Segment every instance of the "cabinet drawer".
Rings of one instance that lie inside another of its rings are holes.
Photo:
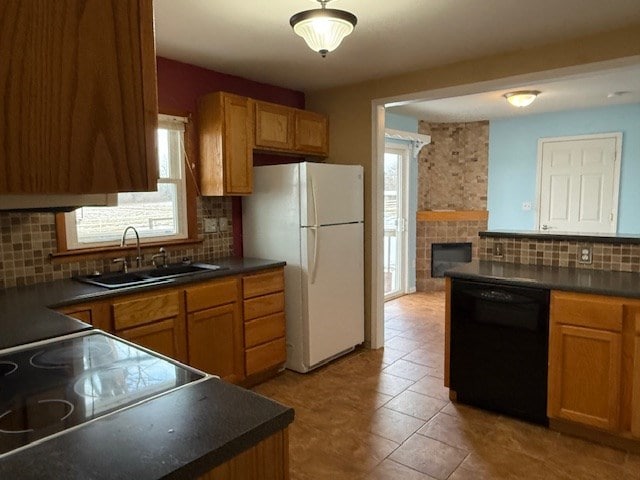
[[[248,348],[285,336],[285,318],[284,313],[278,313],[276,314],[259,318],[245,323],[245,346]]]
[[[564,292],[552,292],[551,309],[551,317],[554,323],[565,324],[622,332],[623,314],[623,303],[618,299],[594,295],[577,294]]]
[[[284,292],[277,293],[250,299],[244,301],[244,320],[247,321],[260,317],[284,311]]]
[[[276,366],[284,363],[286,359],[286,345],[284,337],[271,342],[246,350],[245,358],[246,366],[246,374],[250,375],[264,371]]]
[[[284,276],[283,269],[243,277],[243,296],[245,299],[276,292],[283,291],[284,289]]]
[[[237,280],[234,276],[234,278],[212,282],[202,286],[190,288],[186,290],[186,304],[187,312],[192,312],[226,304],[235,302],[238,299]]]
[[[123,329],[159,320],[177,316],[180,311],[179,295],[177,291],[152,296],[146,295],[142,298],[138,298],[112,304],[114,325],[116,330]]]

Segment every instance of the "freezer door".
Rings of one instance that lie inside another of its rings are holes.
[[[363,223],[321,227],[314,229],[303,229],[303,252],[306,256],[305,281],[303,281],[303,297],[305,316],[306,337],[305,362],[307,367],[311,367],[364,341]]]
[[[300,163],[300,178],[301,226],[330,225],[363,221],[363,170],[362,166],[309,163]]]

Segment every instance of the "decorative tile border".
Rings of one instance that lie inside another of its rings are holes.
[[[513,238],[502,237],[500,238],[480,238],[479,247],[479,259],[484,260],[521,264],[567,267],[573,268],[633,272],[640,272],[640,245],[572,241],[560,240],[548,240]],[[581,247],[590,247],[592,251],[592,264],[578,263],[579,254]],[[502,256],[493,255],[497,249],[502,251]],[[495,246],[500,243],[500,249]]]

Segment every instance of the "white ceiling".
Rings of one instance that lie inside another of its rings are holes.
[[[530,47],[640,23],[640,0],[340,0],[333,0],[328,7],[351,11],[359,18],[356,28],[336,51],[323,58],[309,49],[301,38],[295,35],[289,25],[289,18],[299,11],[315,8],[320,4],[311,0],[155,0],[157,52],[161,56],[258,81],[304,91],[310,91],[408,72],[471,58]]]
[[[420,102],[419,101],[396,107],[386,108],[390,112],[433,122],[465,122],[503,118],[550,112],[635,103],[640,103],[640,64],[587,75],[579,75],[558,80],[550,80],[545,82],[522,84],[515,88],[490,91],[476,94]],[[507,103],[502,94],[515,90],[537,90],[542,92],[531,105],[525,108],[516,108]],[[610,97],[615,92],[620,93]]]

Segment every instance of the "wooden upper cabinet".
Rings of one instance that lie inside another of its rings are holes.
[[[255,101],[255,144],[256,148],[291,150],[294,148],[294,109],[284,106],[265,102]]]
[[[295,110],[295,143],[294,147],[296,151],[306,153],[324,156],[328,156],[329,144],[328,121],[326,116],[313,112],[302,110]]]
[[[328,118],[322,114],[271,103],[255,101],[255,148],[262,150],[271,150],[289,154],[305,154],[317,156],[328,156]]]
[[[152,0],[53,0],[0,1],[0,30],[3,34],[0,61],[0,83],[3,99],[0,109],[0,194],[30,194],[99,193],[155,190],[157,177],[156,133],[157,125],[157,102]]]
[[[198,123],[200,135],[200,181],[202,194],[208,196],[247,195],[252,193],[253,141],[253,101],[248,98],[223,92],[216,92],[200,98],[198,108]]]

